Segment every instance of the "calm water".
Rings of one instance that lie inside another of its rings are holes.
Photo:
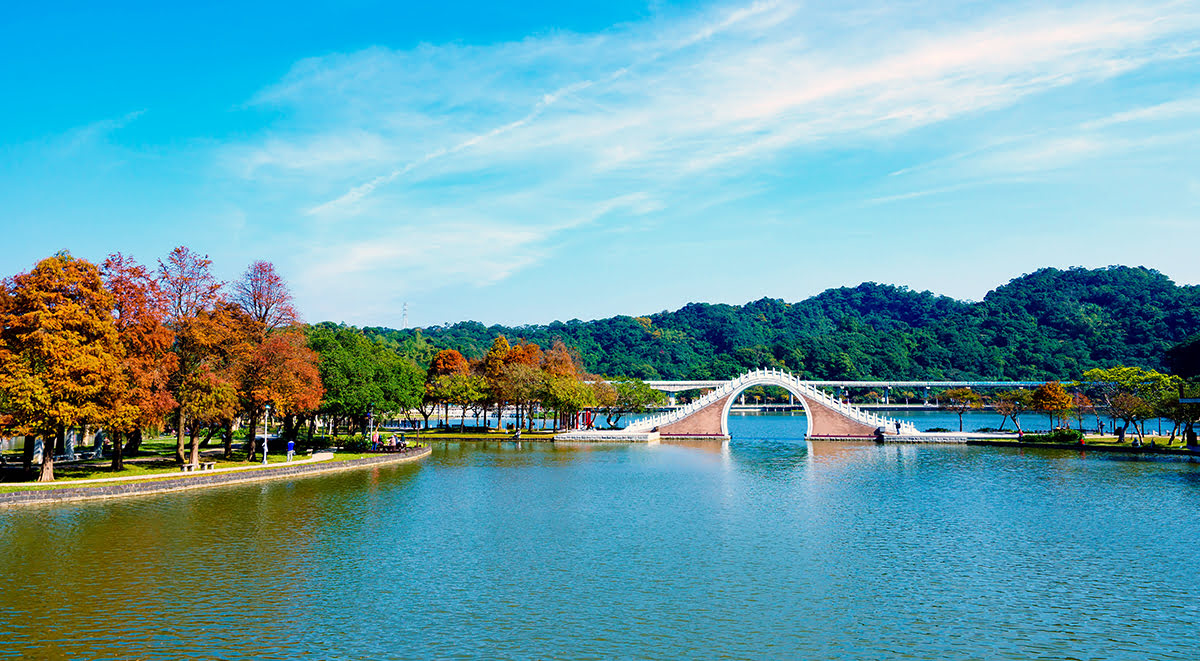
[[[1197,564],[1200,464],[1122,460],[1091,454],[960,447],[805,444],[802,418],[755,416],[732,420],[735,440],[725,445],[556,447],[545,444],[442,445],[424,463],[325,477],[110,502],[0,511],[0,556],[6,564],[0,587],[0,657],[147,659],[195,657],[238,659],[328,658],[1066,658],[1193,659],[1198,654],[1194,634],[1200,615],[1200,575]]]

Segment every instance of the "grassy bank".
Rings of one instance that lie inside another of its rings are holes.
[[[145,439],[136,454],[125,457],[123,470],[113,471],[111,464],[111,455],[100,459],[75,462],[55,462],[55,482],[43,483],[33,482],[25,471],[11,465],[0,473],[0,493],[20,490],[57,488],[71,485],[75,482],[107,478],[144,476],[147,480],[128,480],[127,484],[158,479],[170,479],[192,474],[182,472],[174,456],[176,440],[172,435]],[[237,467],[263,469],[287,464],[285,442],[275,442],[267,456],[267,466],[259,465],[261,458],[249,463],[245,450],[235,449],[229,459],[224,458],[222,446],[217,442],[201,449],[202,461],[214,463],[216,469]],[[337,452],[331,461],[346,461],[379,455],[375,453]],[[297,451],[294,456],[297,461],[308,458],[308,451]],[[235,448],[240,448],[245,441],[235,441]]]

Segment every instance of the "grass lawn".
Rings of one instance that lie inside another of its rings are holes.
[[[1134,443],[1137,437],[1133,434],[1127,434],[1123,442],[1118,442],[1116,435],[1106,435],[1102,436],[1088,435],[1085,439],[1085,444],[1081,447],[1110,447],[1135,448]],[[1135,449],[1148,449],[1152,440],[1155,448],[1183,449],[1187,446],[1182,435],[1177,435],[1173,443],[1168,443],[1169,437],[1146,436],[1142,446]],[[1031,438],[1034,434],[1027,433],[1023,439],[1019,439],[1015,436],[1009,439],[996,439],[1002,442],[1009,441],[1014,443],[1020,441],[1032,444],[1037,444],[1041,442],[1056,443],[1052,441],[1041,441]]]
[[[95,461],[65,463],[55,462],[55,483],[37,483],[29,481],[22,470],[11,470],[0,471],[0,492],[20,490],[31,488],[53,488],[57,485],[67,486],[74,481],[113,477],[144,476],[150,479],[184,475],[175,459],[175,437],[165,436],[145,439],[134,457],[125,457],[123,471],[112,471],[111,456]],[[246,462],[246,453],[240,449],[235,449],[230,460],[216,454],[202,455],[202,461],[216,463],[215,469],[251,465]],[[272,451],[268,455],[268,466],[286,463],[286,451]],[[222,449],[220,443],[210,443],[209,447],[201,449],[202,453]],[[306,459],[309,454],[299,451],[295,456],[296,460]],[[235,448],[243,445],[245,441],[235,441]],[[336,458],[343,459],[340,452]]]

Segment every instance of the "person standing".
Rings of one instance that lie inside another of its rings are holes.
[[[287,453],[286,458],[287,462],[291,462],[293,460],[294,452],[294,447],[295,443],[293,439],[289,439],[287,443]]]

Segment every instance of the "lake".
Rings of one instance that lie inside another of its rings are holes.
[[[231,659],[340,658],[1066,658],[1193,659],[1200,604],[1200,576],[1195,566],[1200,506],[1200,464],[1075,452],[976,447],[805,443],[802,416],[733,416],[729,443],[569,446],[540,443],[443,443],[423,462],[312,478],[101,502],[0,510],[0,556],[7,567],[0,588],[0,658],[164,659],[185,656]]]

